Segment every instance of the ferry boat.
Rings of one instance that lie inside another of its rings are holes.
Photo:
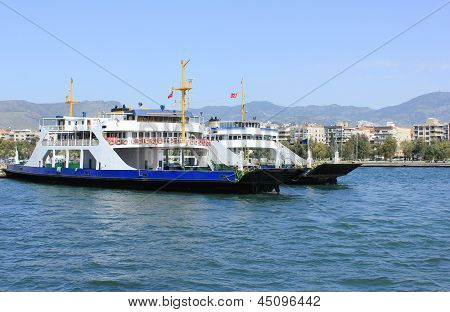
[[[184,79],[187,61],[181,60],[181,87],[175,87],[171,90],[181,92],[181,111],[157,110],[138,108],[116,107],[98,117],[73,117],[73,104],[77,103],[73,98],[73,79],[70,83],[70,92],[66,102],[69,106],[69,116],[61,116],[54,118],[45,118],[40,121],[40,131],[37,145],[31,157],[24,165],[16,164],[8,166],[5,172],[8,177],[53,183],[63,183],[72,185],[95,186],[119,188],[210,193],[252,193],[280,191],[279,185],[293,179],[299,172],[277,169],[245,168],[238,158],[222,145],[208,138],[203,119],[186,112],[186,92],[192,88],[192,81]]]
[[[239,159],[234,163],[230,163],[235,165],[242,164],[246,168],[282,168],[286,171],[292,171],[294,167],[298,175],[285,183],[287,184],[309,185],[328,184],[337,184],[337,178],[345,175],[357,168],[361,164],[345,163],[340,163],[336,154],[334,163],[328,163],[313,165],[311,153],[312,152],[308,151],[309,157],[305,159],[297,155],[279,141],[279,130],[268,123],[264,124],[255,120],[250,121],[246,121],[245,116],[245,102],[244,83],[241,79],[241,120],[237,121],[223,121],[216,117],[212,118],[208,121],[209,137],[211,141],[221,145],[231,152],[229,159],[234,160]]]

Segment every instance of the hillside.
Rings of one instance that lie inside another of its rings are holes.
[[[382,124],[388,121],[393,121],[400,125],[407,126],[422,122],[429,117],[436,117],[443,121],[450,121],[450,92],[435,92],[419,96],[404,103],[379,109],[372,109],[367,107],[345,106],[334,104],[322,106],[317,105],[285,107],[265,101],[254,101],[246,104],[247,118],[250,119],[254,117],[262,121],[270,120],[278,122],[316,122],[326,125],[333,124],[338,120],[346,120],[354,123],[359,120],[366,120]],[[37,104],[25,101],[11,100],[13,101],[0,101],[0,128],[6,128],[10,127],[14,129],[26,128],[37,129],[39,118],[67,114],[68,108],[66,104],[62,103]],[[206,118],[218,116],[222,119],[235,120],[240,119],[240,105],[234,106],[207,106],[197,109],[192,109],[193,113],[198,114],[202,113]],[[75,114],[80,115],[85,112],[90,116],[97,116],[98,112],[108,111],[113,107],[121,103],[114,101],[85,101],[74,106]]]

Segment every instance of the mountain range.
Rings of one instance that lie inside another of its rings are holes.
[[[255,101],[246,103],[246,117],[251,120],[254,116],[258,120],[288,123],[316,122],[325,125],[331,125],[340,119],[354,123],[360,120],[365,120],[380,124],[384,124],[389,121],[394,122],[399,125],[406,126],[424,122],[428,117],[435,117],[443,121],[450,121],[450,92],[434,92],[419,96],[399,105],[385,107],[380,109],[373,109],[368,107],[346,106],[334,104],[320,106],[316,105],[283,107],[267,101]],[[38,104],[20,100],[0,101],[0,128],[25,129],[37,129],[39,117],[53,117],[59,115],[67,115],[68,106],[63,103]],[[203,114],[206,118],[218,117],[224,120],[239,120],[241,116],[240,104],[235,106],[207,106],[190,110],[195,114]],[[116,101],[84,101],[74,106],[74,113],[81,116],[81,112],[86,112],[88,116],[97,116],[98,112],[107,111],[116,106],[123,105]]]

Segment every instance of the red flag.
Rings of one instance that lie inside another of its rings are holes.
[[[168,95],[168,99],[172,98],[173,96],[173,91]]]
[[[237,98],[238,94],[239,93],[231,93],[230,98]]]

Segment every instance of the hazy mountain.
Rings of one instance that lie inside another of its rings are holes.
[[[68,115],[68,105],[63,103],[37,104],[20,100],[12,100],[10,101],[0,101],[0,128],[24,129],[22,128],[38,129],[39,119],[45,117],[54,117],[60,115]],[[116,105],[122,105],[118,102],[114,101],[84,101],[78,104],[74,104],[74,114],[79,115],[83,112],[85,112],[90,116],[97,116],[98,112],[108,111]]]
[[[365,119],[380,122],[393,121],[399,124],[410,125],[423,122],[426,118],[433,117],[437,118],[442,121],[450,121],[450,92],[435,92],[423,95],[422,95],[408,101],[399,105],[391,106],[372,111]]]
[[[246,104],[246,118],[251,120],[254,116],[259,120],[263,121],[272,120],[270,121],[293,122],[297,123],[306,121],[311,122],[317,122],[323,124],[334,124],[336,120],[350,120],[355,121],[360,120],[364,113],[370,112],[372,109],[365,107],[343,106],[334,104],[325,106],[319,106],[313,105],[302,107],[295,106],[286,108],[286,107],[276,105],[270,102],[260,101],[256,102],[250,102]],[[227,107],[223,106],[219,107],[205,107],[193,110],[196,114],[201,112],[208,117],[219,117],[223,120],[239,120],[241,117],[241,107],[239,106]]]
[[[259,120],[264,121],[268,120],[280,122],[293,122],[298,123],[306,121],[311,122],[316,122],[326,125],[333,124],[338,120],[346,120],[352,122],[360,120],[367,120],[382,124],[388,121],[393,121],[400,125],[409,126],[415,123],[419,123],[430,117],[435,117],[443,121],[450,121],[450,92],[435,92],[420,96],[401,104],[378,109],[373,109],[366,107],[344,106],[334,104],[323,106],[312,105],[287,107],[279,106],[267,101],[254,101],[246,104],[246,114],[247,120],[255,117]],[[68,114],[68,106],[63,103],[37,104],[24,101],[0,101],[0,128],[37,128],[39,118]],[[191,109],[196,114],[202,113],[206,118],[218,116],[223,120],[239,120],[241,115],[240,105],[235,106],[208,106],[198,109]],[[85,101],[74,106],[75,114],[80,115],[84,111],[90,116],[97,116],[98,112],[108,111],[116,105],[121,105],[118,101]]]

